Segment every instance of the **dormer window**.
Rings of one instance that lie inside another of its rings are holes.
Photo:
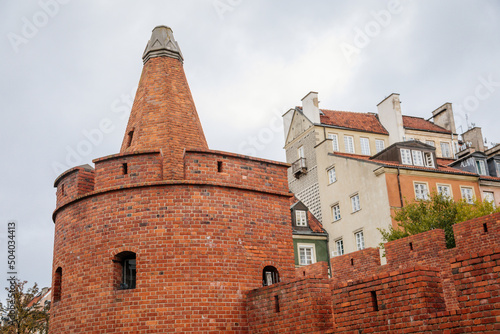
[[[413,164],[417,166],[422,166],[424,165],[422,156],[422,152],[420,151],[418,151],[412,150]]]
[[[296,225],[299,226],[307,226],[307,212],[303,210],[297,210],[295,211],[296,217]]]
[[[411,154],[409,149],[401,149],[401,160],[402,164],[412,165]]]
[[[487,175],[486,168],[484,160],[476,160],[476,162],[477,170],[478,174],[483,175]]]

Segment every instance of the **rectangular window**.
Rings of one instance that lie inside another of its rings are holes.
[[[438,194],[442,195],[444,197],[451,198],[451,187],[448,185],[438,184],[437,187]]]
[[[348,153],[355,153],[354,146],[354,140],[352,136],[344,136],[345,152]]]
[[[361,154],[366,155],[370,155],[370,148],[369,139],[367,138],[361,137],[360,140],[361,150]]]
[[[355,235],[357,250],[361,250],[365,248],[364,238],[363,231],[358,231],[360,232],[356,232]]]
[[[446,158],[450,158],[451,157],[450,144],[446,142],[441,142],[441,149],[442,157]]]
[[[332,148],[334,152],[337,151],[339,151],[338,138],[337,134],[329,134],[328,133],[327,138],[332,140]]]
[[[328,176],[329,184],[331,184],[335,182],[336,182],[337,178],[336,180],[336,174],[335,167],[333,167],[329,169],[327,173],[328,173]]]
[[[423,160],[422,153],[423,152],[419,151],[412,150],[413,164],[417,166],[422,166],[424,165]]]
[[[496,169],[497,177],[500,177],[500,162],[497,161],[496,164]]]
[[[307,220],[306,211],[302,210],[295,210],[296,216],[296,225],[299,226],[307,226]]]
[[[434,163],[433,154],[430,152],[424,152],[424,156],[425,166],[428,167],[434,167]]]
[[[382,151],[383,149],[384,151],[385,146],[385,142],[382,140],[377,139],[375,140],[376,148],[376,152],[378,153]]]
[[[461,191],[462,199],[466,201],[467,203],[472,204],[473,204],[474,200],[474,193],[472,188],[470,187],[461,187]]]
[[[299,251],[299,264],[302,265],[309,265],[315,263],[315,256],[314,245],[298,245]]]
[[[427,200],[428,198],[428,188],[426,183],[414,183],[415,197],[418,200]]]
[[[411,154],[409,149],[401,149],[401,160],[402,164],[412,165]]]
[[[298,158],[301,159],[299,158],[303,158],[305,157],[304,153],[304,149],[303,146],[300,146],[298,149]]]
[[[335,247],[336,249],[335,253],[337,256],[344,255],[344,249],[343,240],[341,239],[335,241]]]
[[[478,174],[483,175],[487,175],[485,164],[484,160],[476,160],[476,162],[477,170]]]
[[[351,197],[352,211],[352,212],[356,212],[360,210],[360,207],[359,194],[357,194]]]
[[[433,141],[427,140],[424,142],[428,145],[435,147],[435,142]]]
[[[494,197],[494,193],[492,192],[484,192],[484,201],[485,201],[489,202],[493,204],[493,207],[496,207],[495,199]]]
[[[336,221],[340,220],[341,219],[341,215],[340,208],[339,204],[336,204],[332,206],[332,210],[333,220]]]

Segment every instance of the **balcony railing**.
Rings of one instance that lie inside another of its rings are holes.
[[[306,159],[304,158],[299,158],[299,159],[292,163],[292,172],[295,177],[298,178],[303,174],[305,174],[307,171]]]

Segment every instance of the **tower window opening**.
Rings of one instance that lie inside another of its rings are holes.
[[[411,241],[409,244],[410,250],[413,250],[413,245]]]
[[[275,295],[274,297],[275,301],[275,310],[278,314],[280,311],[280,306],[279,299],[279,295]]]
[[[373,309],[373,311],[379,311],[377,296],[377,295],[376,291],[371,291],[371,297]]]
[[[223,171],[222,170],[223,165],[222,161],[217,161],[217,170],[219,173]]]
[[[61,300],[62,288],[62,268],[60,267],[58,267],[54,275],[54,279],[53,298],[54,302],[57,302]]]
[[[115,260],[112,261],[116,264],[115,270],[117,281],[119,290],[132,289],[136,289],[136,254],[132,252],[125,251],[117,255]]]
[[[279,282],[279,275],[278,271],[275,267],[271,266],[266,266],[263,270],[263,286],[269,286],[271,285]]]
[[[128,173],[128,167],[127,163],[123,163],[122,166],[123,175],[127,175]]]
[[[127,142],[127,148],[131,146],[132,141],[134,132],[134,130],[132,130],[128,133]]]
[[[487,223],[483,223],[483,231],[486,233],[488,233],[488,230]]]
[[[64,184],[61,184],[61,195],[64,196],[66,195],[65,191],[65,187]]]

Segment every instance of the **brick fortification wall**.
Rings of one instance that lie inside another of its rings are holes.
[[[367,249],[331,259],[333,277],[329,279],[324,277],[302,278],[253,291],[249,296],[247,309],[251,323],[252,333],[453,333],[500,333],[500,214],[494,214],[458,224],[454,227],[457,248],[446,250],[443,230],[435,230],[385,244],[388,265],[380,266],[378,249]],[[272,306],[277,297],[279,301],[280,313]],[[296,318],[305,315],[304,322],[297,323]]]
[[[289,214],[289,194],[287,190],[287,165],[227,153],[206,151],[186,152],[184,159],[186,179],[177,181],[161,179],[161,161],[159,153],[120,154],[95,160],[95,172],[80,167],[63,174],[57,181],[58,205],[54,213],[55,231],[54,271],[62,269],[61,299],[52,303],[51,333],[220,333],[249,333],[245,307],[245,296],[248,291],[262,286],[262,269],[269,264],[277,268],[282,280],[289,281],[295,277],[291,224]],[[135,252],[137,257],[137,289],[119,290],[113,262],[117,254],[124,251]],[[123,166],[126,162],[128,174],[124,174]],[[259,190],[251,184],[262,185]]]

